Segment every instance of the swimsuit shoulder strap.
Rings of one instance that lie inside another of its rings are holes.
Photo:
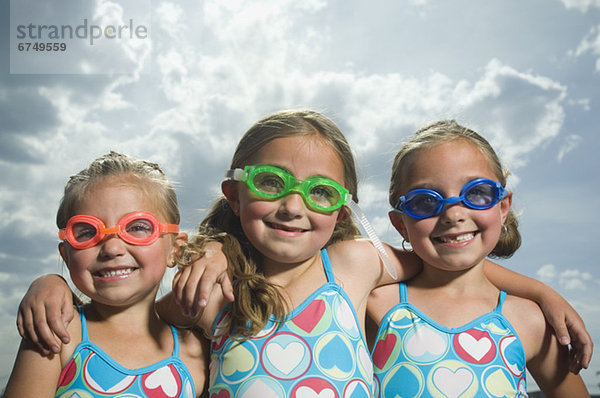
[[[327,279],[328,282],[335,282],[330,260],[326,249],[322,249],[321,252],[321,256],[323,264]]]
[[[500,291],[499,299],[498,300],[498,304],[495,310],[495,312],[500,313],[502,312],[502,307],[507,295],[508,294],[504,291]]]
[[[86,320],[83,306],[77,306],[77,310],[78,310],[80,316],[81,324],[82,342],[87,341],[89,341],[89,338],[87,328]]]
[[[405,283],[399,283],[400,297],[400,303],[406,303],[407,301],[407,287]]]
[[[169,326],[171,330],[174,342],[173,350],[172,355],[174,357],[179,357],[179,347],[178,334],[177,330],[174,326],[170,325]]]

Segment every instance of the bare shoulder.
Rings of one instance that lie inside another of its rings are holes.
[[[548,327],[542,311],[535,301],[510,295],[508,295],[503,306],[503,313],[514,328],[522,342],[528,359],[535,355],[541,348],[541,344],[547,332]]]
[[[580,376],[569,372],[568,366],[569,362],[569,355],[568,348],[559,344],[552,329],[546,321],[542,312],[538,305],[533,301],[508,295],[502,311],[512,324],[523,344],[525,350],[527,362],[527,368],[546,397],[590,397],[587,389]]]
[[[347,270],[358,268],[364,270],[378,270],[380,262],[378,252],[371,242],[367,239],[355,239],[337,242],[327,248],[333,266],[338,268],[349,269]]]

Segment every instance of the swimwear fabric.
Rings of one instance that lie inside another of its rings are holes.
[[[408,301],[406,285],[400,283],[400,303],[393,307],[382,320],[372,355],[376,382],[376,396],[385,397],[526,397],[526,362],[523,346],[514,329],[502,313],[506,292],[501,292],[498,305],[495,310],[482,316],[459,328],[448,328],[435,322]]]
[[[359,397],[370,397],[372,392],[373,376],[371,359],[352,303],[342,288],[335,282],[326,249],[321,254],[327,279],[326,283],[314,292],[299,306],[287,315],[285,322],[277,328],[274,316],[260,334],[243,342],[225,336],[213,339],[211,343],[210,385],[209,390],[211,398],[255,397],[259,398],[274,397],[326,397],[330,398]],[[227,308],[217,317],[213,333],[228,313]]]
[[[174,343],[174,348],[171,356],[152,365],[138,369],[127,369],[115,361],[99,347],[89,340],[83,308],[78,307],[82,326],[82,340],[76,348],[70,360],[63,369],[57,387],[56,398],[104,398],[108,397],[131,398],[195,398],[196,394],[192,378],[186,366],[179,357],[179,346],[177,330],[171,326]]]

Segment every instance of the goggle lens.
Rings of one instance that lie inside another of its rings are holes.
[[[252,184],[256,190],[265,195],[274,198],[279,196],[286,188],[286,183],[283,178],[279,175],[271,171],[260,171],[253,174],[249,180],[249,184]]]
[[[497,201],[495,187],[488,183],[482,182],[473,186],[464,193],[464,202],[468,203],[473,206],[480,206],[484,208],[490,208],[493,202],[494,205]]]
[[[406,195],[402,196],[395,207],[396,211],[410,216],[417,219],[429,218],[440,213],[445,204],[456,203],[462,201],[468,207],[474,209],[482,210],[491,208],[506,196],[507,191],[500,183],[487,179],[475,179],[466,184],[461,191],[460,197],[450,197],[445,199],[436,191],[429,189],[418,189],[408,192]]]
[[[416,195],[406,202],[406,206],[410,211],[411,213],[423,216],[430,214],[434,214],[438,206],[439,200],[434,196],[429,193],[421,193]]]
[[[315,211],[327,213],[336,210],[346,203],[348,194],[348,190],[335,181],[328,178],[316,176],[311,177],[305,180],[298,180],[286,170],[276,166],[275,165],[258,165],[246,166],[243,170],[237,169],[228,171],[227,177],[234,180],[246,182],[250,189],[260,197],[269,200],[275,200],[294,192],[300,193],[308,208]]]
[[[112,228],[107,228],[101,220],[95,217],[86,215],[77,215],[70,218],[65,229],[59,230],[59,238],[68,242],[72,246],[77,249],[83,249],[92,247],[102,241],[107,234],[117,234],[124,242],[134,245],[150,245],[155,242],[162,233],[178,233],[179,229],[178,225],[160,223],[156,217],[151,213],[147,212],[136,212],[128,214],[119,220],[118,225]]]

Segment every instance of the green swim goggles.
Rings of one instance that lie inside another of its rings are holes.
[[[267,164],[257,164],[227,171],[226,178],[236,181],[243,181],[259,197],[266,200],[276,200],[295,192],[301,195],[307,207],[315,212],[328,213],[338,209],[346,203],[350,197],[348,190],[332,179],[320,176],[312,176],[305,180],[298,180],[288,171],[280,167]]]

